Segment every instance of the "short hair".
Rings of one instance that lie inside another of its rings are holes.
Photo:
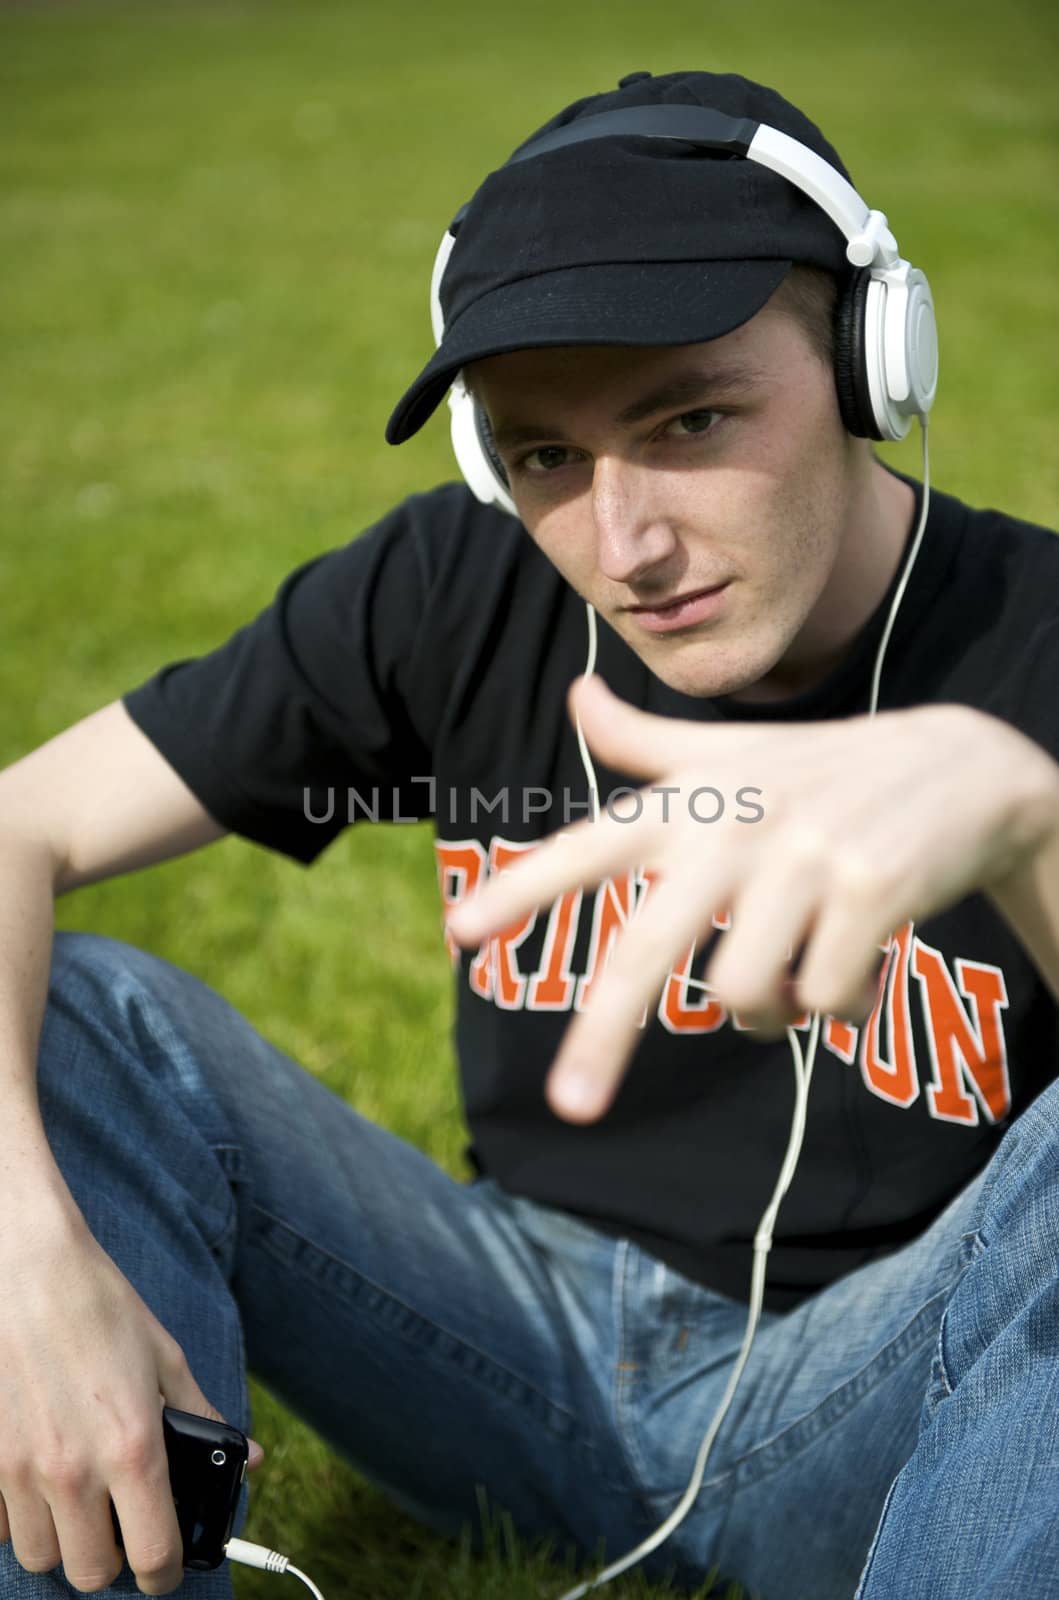
[[[834,353],[834,316],[839,286],[835,274],[818,266],[796,262],[768,302],[769,306],[785,313],[802,328],[814,353],[828,369],[832,368]]]

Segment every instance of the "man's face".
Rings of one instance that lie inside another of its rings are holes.
[[[740,329],[707,344],[664,348],[590,347],[526,350],[479,361],[468,376],[491,421],[519,516],[544,555],[664,682],[688,695],[709,696],[750,689],[779,667],[761,697],[780,696],[811,680],[843,631],[850,565],[857,560],[858,500],[865,496],[868,456],[842,428],[831,375],[811,349],[799,324],[768,306]]]

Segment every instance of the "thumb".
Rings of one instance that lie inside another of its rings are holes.
[[[656,777],[667,770],[681,746],[681,738],[674,730],[685,738],[693,725],[660,718],[634,708],[613,694],[601,678],[594,674],[575,679],[568,693],[568,709],[572,721],[579,719],[587,742],[595,755],[613,769],[640,778]]]

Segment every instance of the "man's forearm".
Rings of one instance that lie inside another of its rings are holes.
[[[36,1082],[36,1062],[49,978],[54,922],[54,870],[51,854],[44,845],[4,831],[0,823],[0,1115],[4,1133],[0,1146],[0,1234],[18,1211],[18,1196],[29,1191],[39,1202],[50,1189],[63,1204],[69,1204],[69,1196],[48,1145],[40,1113]]]
[[[1034,961],[1044,980],[1059,1004],[1059,767],[1057,767],[1054,801],[1055,825],[1040,847],[1006,878],[989,888],[990,897]]]

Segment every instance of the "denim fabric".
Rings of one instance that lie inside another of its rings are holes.
[[[679,1501],[743,1335],[746,1307],[690,1282],[627,1241],[606,1237],[579,1220],[506,1194],[488,1179],[459,1184],[416,1149],[369,1122],[261,1037],[213,990],[161,959],[100,935],[57,933],[40,1053],[40,1099],[53,1151],[94,1234],[184,1350],[202,1390],[227,1418],[249,1432],[247,1369],[405,1509],[442,1532],[477,1524],[479,1484],[527,1537],[551,1535],[559,1548],[615,1557],[646,1536]],[[988,1168],[913,1245],[840,1281],[789,1315],[765,1314],[742,1382],[716,1444],[693,1512],[644,1567],[691,1583],[713,1564],[769,1600],[948,1600],[1059,1597],[1059,1084],[1013,1124]],[[75,1593],[61,1573],[28,1573],[0,1546],[0,1595],[36,1600]],[[232,1594],[228,1569],[189,1575],[175,1594],[211,1599]],[[107,1593],[137,1592],[128,1568]]]

